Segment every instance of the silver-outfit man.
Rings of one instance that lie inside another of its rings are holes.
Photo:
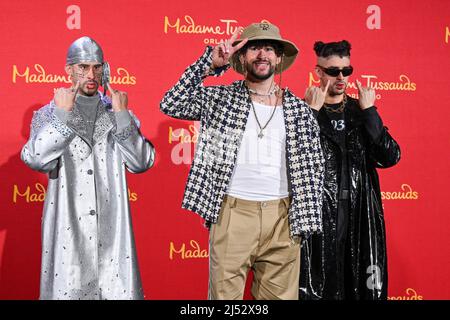
[[[65,70],[72,78],[72,88],[58,88],[51,102],[37,111],[33,116],[30,138],[22,150],[21,158],[31,168],[48,174],[49,180],[44,207],[42,229],[42,262],[40,286],[40,299],[143,299],[143,294],[130,215],[125,168],[132,173],[144,172],[152,166],[154,159],[154,149],[150,142],[143,137],[139,130],[140,123],[127,108],[128,103],[127,94],[112,89],[108,82],[109,65],[104,62],[102,48],[90,37],[83,37],[73,42],[68,51]],[[98,90],[100,85],[110,90],[111,98],[101,94]]]

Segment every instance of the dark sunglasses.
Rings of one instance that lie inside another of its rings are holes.
[[[328,75],[333,77],[337,77],[342,71],[342,75],[345,77],[350,76],[353,72],[353,67],[351,66],[345,67],[341,69],[334,67],[325,68],[319,65],[316,66],[320,68],[320,69]]]

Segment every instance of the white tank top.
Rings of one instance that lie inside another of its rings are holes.
[[[287,179],[286,158],[286,151],[285,147],[286,139],[286,133],[282,106],[273,107],[253,102],[260,125],[264,127],[273,112],[273,108],[276,108],[275,113],[267,126],[263,131],[262,139],[258,137],[260,130],[255,118],[253,110],[250,110],[242,142],[239,149],[237,161],[228,190],[228,195],[242,199],[256,201],[265,201],[283,198],[289,196]]]

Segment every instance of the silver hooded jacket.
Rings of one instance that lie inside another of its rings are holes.
[[[22,150],[21,158],[31,168],[48,174],[49,180],[44,207],[42,225],[42,258],[40,288],[40,299],[143,299],[143,293],[135,247],[128,197],[125,169],[134,173],[143,172],[152,166],[154,159],[154,149],[151,143],[142,136],[139,130],[139,122],[130,112],[131,118],[129,125],[118,133],[115,117],[109,102],[103,97],[98,107],[92,140],[87,135],[87,127],[76,104],[66,122],[62,122],[55,114],[55,105],[53,101],[36,112],[33,117],[30,138]]]

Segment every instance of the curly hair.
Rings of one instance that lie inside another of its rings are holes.
[[[327,57],[335,55],[341,57],[350,57],[351,44],[346,40],[341,40],[343,41],[325,43],[321,41],[318,41],[314,43],[314,47],[313,48],[317,56],[320,57],[327,58]]]

